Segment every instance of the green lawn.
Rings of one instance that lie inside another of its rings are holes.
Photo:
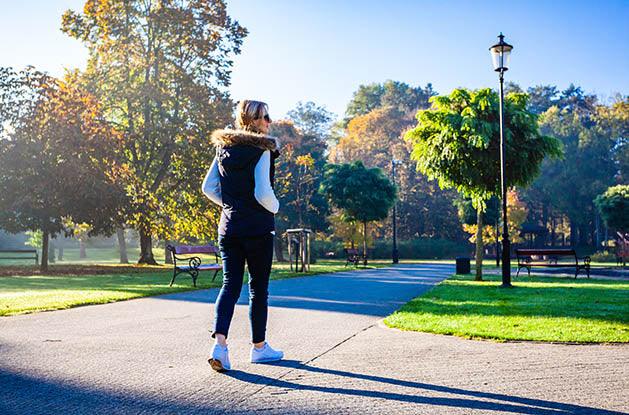
[[[77,275],[81,270],[81,266],[70,267],[59,265],[51,267],[51,275],[16,275],[0,276],[0,316],[5,316],[49,310],[63,309],[82,305],[106,303],[147,296],[193,290],[191,278],[185,274],[180,274],[173,287],[169,287],[172,266],[150,267],[135,267],[103,266],[96,268],[100,274]],[[321,260],[311,266],[311,271],[307,275],[312,275],[354,269],[344,266],[345,262],[338,260]],[[291,271],[288,264],[273,264],[272,280],[305,275]],[[216,287],[221,285],[221,272],[214,283],[209,282],[213,272],[202,272],[199,277],[197,289]],[[390,265],[390,261],[372,260],[368,268],[382,267]],[[56,268],[63,268],[63,273],[57,273]]]
[[[387,326],[399,329],[460,336],[466,338],[568,342],[629,342],[629,281],[543,277],[519,278],[514,281],[515,289],[499,289],[500,276],[484,275],[485,282],[475,282],[472,275],[454,275],[422,296],[415,298],[384,320]]]

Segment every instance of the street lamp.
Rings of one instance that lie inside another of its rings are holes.
[[[397,247],[397,241],[396,218],[396,209],[397,201],[394,201],[393,208],[392,216],[393,236],[392,262],[394,264],[399,263],[399,253]],[[395,166],[401,164],[402,162],[392,157],[391,161],[392,179],[395,186],[396,183]]]
[[[499,72],[500,90],[500,106],[499,110],[500,130],[500,152],[501,174],[502,215],[503,223],[502,254],[502,287],[511,287],[510,246],[507,217],[506,173],[505,168],[505,143],[503,131],[504,127],[503,110],[504,112],[503,94],[504,72],[508,70],[512,46],[504,42],[504,35],[500,33],[499,37],[499,42],[491,47],[490,50],[495,71]]]

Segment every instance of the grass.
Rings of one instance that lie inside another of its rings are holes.
[[[197,282],[198,287],[194,288],[191,283],[191,278],[185,274],[180,274],[172,288],[168,286],[172,273],[172,266],[123,266],[105,263],[98,265],[52,265],[48,273],[41,275],[34,266],[20,266],[0,267],[0,288],[0,317],[41,311],[65,309],[82,305],[106,303],[148,296],[216,287],[222,284],[220,272],[214,283],[210,282],[213,272],[202,272]],[[305,275],[313,275],[354,269],[344,266],[345,262],[338,260],[321,260],[311,266],[311,271]],[[290,270],[289,263],[273,264],[271,279],[289,278],[304,275]],[[370,262],[368,269],[390,265],[390,261],[375,260]]]
[[[387,326],[404,330],[418,331],[479,339],[588,343],[629,343],[629,281],[562,278],[552,277],[521,277],[514,281],[515,289],[500,289],[500,276],[485,275],[486,282],[473,282],[473,276],[454,275],[423,295],[412,300],[384,320]]]

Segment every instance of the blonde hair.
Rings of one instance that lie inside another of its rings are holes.
[[[236,119],[236,128],[244,130],[259,133],[258,129],[253,122],[258,119],[262,118],[266,115],[268,115],[268,105],[264,102],[252,100],[242,100],[237,104]]]

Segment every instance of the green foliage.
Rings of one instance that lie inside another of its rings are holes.
[[[604,250],[603,251],[599,251],[595,252],[592,254],[590,256],[592,262],[603,262],[615,263],[616,261],[616,255],[612,252]]]
[[[594,202],[599,211],[606,226],[610,228],[625,232],[629,231],[629,185],[619,185],[608,188],[603,194],[596,197]]]
[[[343,210],[348,221],[369,222],[386,218],[397,196],[395,186],[383,173],[381,169],[375,168],[366,168],[360,160],[350,164],[330,164],[326,166],[320,190],[333,206]]]
[[[437,179],[441,188],[454,188],[463,195],[473,200],[475,206],[482,205],[493,195],[499,193],[500,179],[499,138],[499,96],[488,88],[472,91],[457,88],[448,96],[432,97],[432,109],[419,111],[417,127],[407,133],[406,137],[413,145],[412,157],[416,162],[419,170],[431,179]],[[558,157],[562,155],[557,139],[539,134],[536,116],[526,110],[527,95],[514,93],[506,96],[505,104],[506,178],[508,186],[527,186],[539,172],[541,163],[545,156]]]
[[[551,135],[561,140],[565,156],[559,160],[548,160],[544,162],[541,175],[531,187],[528,193],[528,198],[552,209],[568,217],[570,225],[570,236],[572,245],[586,244],[595,225],[595,209],[593,199],[614,183],[614,177],[621,171],[614,158],[614,150],[622,147],[622,138],[627,136],[627,123],[628,115],[626,103],[619,102],[610,107],[597,106],[590,110],[590,105],[583,97],[583,102],[579,102],[574,94],[563,104],[564,109],[552,106],[540,116],[540,128],[543,133]],[[566,191],[566,183],[570,183],[570,192]]]
[[[454,205],[456,206],[459,219],[462,224],[471,225],[475,225],[477,222],[477,211],[473,206],[471,199],[460,197],[454,200]],[[493,195],[486,203],[486,209],[483,214],[482,222],[486,225],[492,225],[501,220],[501,208],[500,199]]]
[[[383,83],[374,83],[366,85],[360,85],[358,90],[354,92],[352,99],[347,105],[345,123],[346,124],[353,118],[357,116],[364,115],[375,109],[383,107],[391,107],[403,112],[412,111],[428,107],[428,99],[435,94],[430,83],[427,84],[425,88],[417,87],[413,87],[403,82],[389,80]]]
[[[428,238],[417,238],[419,239],[397,241],[398,252],[401,259],[451,259],[457,256],[462,255],[469,256],[471,249],[470,244],[465,242],[458,242],[444,239]],[[344,258],[344,252],[345,244],[341,241],[330,241],[314,240],[312,247],[312,254],[318,258],[326,258],[327,253],[333,253],[335,258]],[[392,240],[377,240],[373,245],[370,257],[377,259],[390,259],[392,254]]]

